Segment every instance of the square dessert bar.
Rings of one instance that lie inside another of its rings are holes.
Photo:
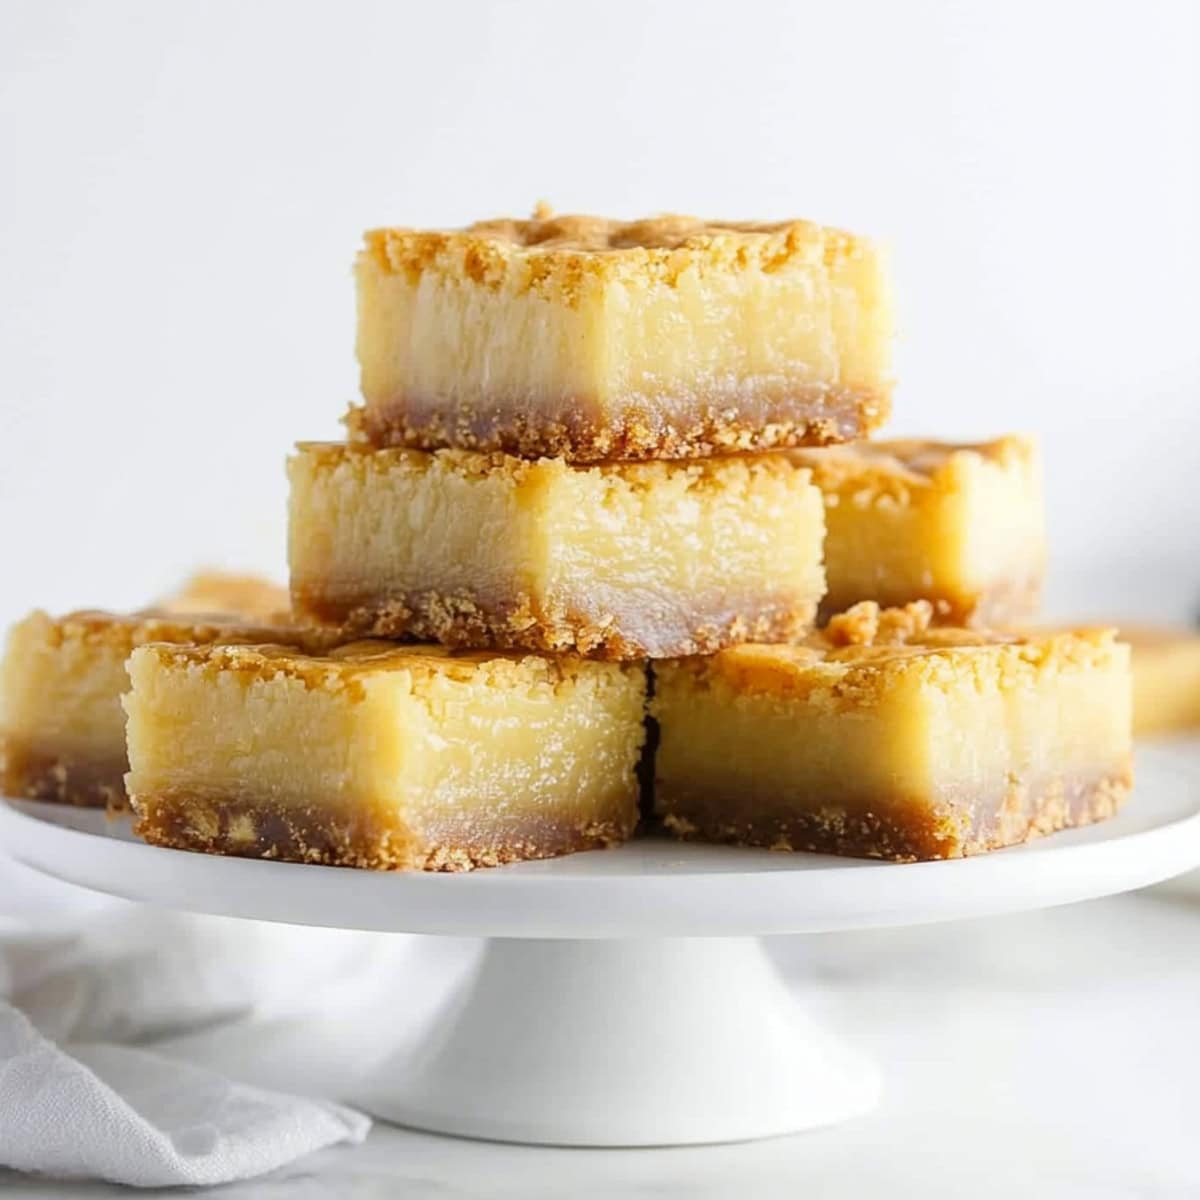
[[[147,642],[201,643],[222,640],[258,641],[285,638],[284,627],[246,625],[234,617],[196,617],[149,614],[123,615],[86,610],[55,619],[37,610],[11,628],[0,674],[0,734],[2,750],[0,778],[4,795],[90,806],[122,808],[125,800],[123,778],[127,768],[124,715],[119,697],[130,687],[125,663],[134,648]]]
[[[314,658],[284,647],[145,645],[130,659],[131,692],[127,695],[130,796],[138,833],[151,843],[206,852],[380,869],[404,868],[455,871],[615,844],[632,834],[639,813],[635,770],[643,740],[645,669],[639,666],[359,642]]]
[[[1185,628],[1121,625],[1121,635],[1132,647],[1134,731],[1138,736],[1152,735],[1200,728],[1200,633]]]
[[[365,408],[351,413],[352,429],[375,445],[500,450],[527,457],[560,456],[570,461],[691,457],[724,452],[835,442],[864,437],[885,420],[890,406],[892,315],[887,274],[878,249],[864,239],[800,220],[769,224],[710,222],[676,215],[625,223],[593,217],[541,214],[528,221],[493,219],[456,232],[385,228],[368,233],[357,263],[358,351]]]
[[[242,620],[286,625],[290,619],[290,599],[287,589],[260,576],[206,568],[191,575],[178,590],[155,604],[154,610],[163,614],[194,616],[218,614],[235,614]]]
[[[528,649],[621,659],[704,653],[741,640],[778,641],[800,636],[811,625],[825,584],[821,563],[824,523],[822,499],[805,470],[779,455],[585,466],[463,451],[372,450],[333,444],[302,444],[290,462],[290,557],[292,600],[298,618],[341,628],[359,636],[413,636],[453,645]]]
[[[1036,610],[1046,555],[1040,459],[1036,446],[1028,439],[1009,435],[983,444],[955,444],[918,440],[899,440],[794,452],[794,459],[810,469],[825,497],[827,532],[825,555],[828,590],[823,610],[837,613],[864,599],[888,606],[930,599],[940,620],[962,623],[1003,624],[1027,620]]]
[[[958,857],[1020,843],[1042,834],[1107,818],[1116,811],[1131,786],[1131,700],[1129,650],[1109,629],[1016,636],[929,626],[930,606],[922,602],[897,611],[865,603],[832,620],[826,631],[797,646],[741,646],[706,657],[656,664],[652,712],[661,728],[655,775],[656,811],[676,833],[712,840],[904,861]]]

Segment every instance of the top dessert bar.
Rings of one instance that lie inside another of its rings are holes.
[[[833,443],[864,438],[884,421],[890,408],[892,316],[886,271],[878,250],[864,239],[800,220],[769,224],[709,222],[679,215],[624,223],[589,216],[537,216],[527,221],[493,219],[456,232],[382,229],[369,232],[357,262],[359,359],[365,406],[348,417],[352,437],[379,446],[500,450],[525,457],[552,456],[572,461],[699,457],[735,451]]]

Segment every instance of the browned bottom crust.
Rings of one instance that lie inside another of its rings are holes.
[[[746,642],[783,643],[797,640],[812,628],[816,603],[763,597],[739,604],[726,596],[706,606],[693,596],[684,604],[647,604],[643,611],[618,613],[562,607],[549,612],[536,610],[528,596],[506,604],[484,603],[471,592],[379,592],[371,595],[334,593],[300,585],[293,586],[293,612],[304,621],[337,628],[342,636],[431,640],[453,647],[520,650],[554,653],[573,652],[590,658],[614,661],[669,658],[713,653],[725,647]]]
[[[128,768],[125,759],[105,761],[85,757],[65,749],[59,751],[45,747],[33,747],[9,736],[3,743],[2,785],[4,794],[10,797],[121,811],[128,807],[123,777]]]
[[[853,808],[822,804],[814,797],[781,798],[774,806],[758,805],[756,811],[735,797],[681,796],[659,780],[657,787],[657,809],[665,826],[682,838],[903,862],[958,858],[1021,844],[1057,831],[1109,819],[1117,812],[1132,787],[1132,764],[1121,769],[1087,779],[1055,777],[1038,788],[1011,782],[999,800],[942,805],[891,798],[886,806],[865,801]]]
[[[371,814],[232,797],[169,792],[132,797],[135,833],[151,844],[214,854],[382,870],[462,871],[618,845],[631,835],[637,819],[635,800],[631,799],[626,811],[578,824],[548,816],[492,822],[480,817],[464,829],[461,822],[424,838],[401,826],[386,824]]]
[[[885,422],[890,412],[890,392],[837,387],[824,384],[786,384],[731,392],[670,397],[650,403],[640,397],[609,403],[610,416],[592,399],[566,396],[552,406],[524,398],[456,408],[441,397],[402,396],[369,400],[365,408],[351,408],[346,420],[351,439],[379,447],[406,447],[430,450],[448,447],[506,452],[523,458],[560,457],[575,463],[627,460],[700,458],[721,454],[833,444],[863,439]]]

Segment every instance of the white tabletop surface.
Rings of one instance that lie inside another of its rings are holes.
[[[832,1129],[764,1142],[676,1150],[596,1151],[516,1147],[438,1137],[378,1125],[363,1147],[322,1152],[269,1177],[216,1191],[225,1200],[278,1197],[523,1197],[803,1195],[860,1200],[918,1194],[924,1197],[1191,1197],[1200,1193],[1200,1162],[1194,1150],[1200,1104],[1200,875],[1140,893],[1032,914],[917,929],[776,939],[771,948],[808,1010],[877,1056],[886,1068],[887,1090],[882,1106],[868,1117]],[[380,1011],[377,995],[328,1018],[249,1022],[181,1039],[171,1050],[263,1084],[338,1093],[374,1041],[366,1010]],[[403,986],[392,993],[390,1022],[414,1015],[452,982],[474,953],[473,943],[430,938],[414,945]],[[134,1194],[114,1187],[33,1180],[0,1173],[0,1189],[6,1197],[94,1197]]]

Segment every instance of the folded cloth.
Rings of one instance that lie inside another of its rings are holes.
[[[0,932],[0,1166],[61,1177],[92,1177],[136,1186],[209,1185],[246,1179],[337,1142],[360,1143],[370,1126],[369,1118],[335,1103],[254,1086],[135,1045],[211,1027],[247,1016],[309,1015],[339,1003],[395,967],[408,948],[408,939],[177,914],[119,902],[52,927],[11,921]]]
[[[272,1092],[229,1081],[203,1068],[175,1062],[142,1049],[80,1042],[60,1049],[42,1035],[19,1010],[0,1001],[0,1165],[61,1177],[92,1177],[140,1187],[219,1184],[253,1177],[311,1152],[339,1142],[361,1143],[371,1124],[367,1117],[335,1103]]]

